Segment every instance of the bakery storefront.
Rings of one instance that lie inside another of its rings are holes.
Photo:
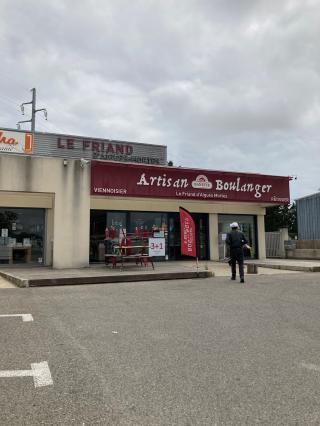
[[[152,255],[161,260],[181,259],[179,207],[183,207],[192,214],[196,228],[197,258],[217,260],[224,258],[225,237],[231,222],[238,221],[253,248],[253,257],[265,258],[265,238],[264,223],[265,207],[289,202],[289,179],[285,177],[203,170],[167,166],[167,146],[35,132],[34,134],[10,129],[0,129],[0,264],[5,265],[27,264],[32,265],[51,265],[55,268],[75,268],[88,266],[89,262],[103,262],[105,253],[120,242],[124,235],[129,235],[155,249]]]
[[[285,177],[240,173],[221,172],[195,169],[127,164],[98,161],[92,161],[91,166],[90,255],[90,262],[103,262],[105,249],[110,250],[113,244],[118,244],[122,237],[129,234],[141,238],[159,238],[163,243],[162,260],[181,260],[179,206],[187,209],[191,214],[195,222],[197,255],[200,260],[217,260],[225,258],[225,238],[231,222],[237,221],[252,247],[252,256],[256,258],[265,258],[264,214],[267,206],[289,202],[289,178]]]

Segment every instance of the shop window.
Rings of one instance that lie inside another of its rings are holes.
[[[131,233],[140,234],[146,236],[153,236],[154,232],[163,232],[163,237],[167,230],[167,213],[147,212],[130,212],[130,227],[129,232]]]
[[[222,259],[226,256],[226,248],[225,241],[226,235],[230,230],[230,224],[233,222],[238,222],[240,229],[246,237],[251,247],[251,258],[257,258],[257,245],[256,220],[256,216],[252,215],[219,215],[218,220],[219,244],[219,258]]]
[[[90,215],[90,262],[104,262],[104,258],[105,252],[110,253],[112,252],[112,245],[118,244],[124,233],[126,233],[127,223],[127,213],[122,211],[113,211],[91,210]]]
[[[130,222],[129,233],[136,239],[140,240],[143,239],[144,243],[148,243],[148,238],[157,238],[160,243],[163,247],[164,251],[163,255],[159,256],[154,256],[154,260],[161,261],[169,257],[167,256],[168,250],[168,243],[167,220],[168,214],[159,212],[131,212],[129,216],[130,218]]]
[[[45,209],[15,208],[0,208],[0,227],[1,231],[0,242],[0,263],[5,264],[17,264],[21,263],[34,264],[43,264],[44,260],[44,238],[45,216]]]
[[[164,238],[165,249],[165,253],[154,260],[161,260],[168,259],[175,260],[185,258],[181,256],[180,235],[180,222],[179,213],[151,212],[142,212],[112,211],[92,210],[90,222],[90,262],[104,262],[104,253],[112,253],[114,246],[119,244],[124,235],[131,237],[136,241],[140,239],[146,240],[150,237],[157,238]],[[209,245],[208,214],[192,214],[195,221],[196,229],[197,256],[201,260],[209,259]]]
[[[110,211],[108,212],[107,213],[107,230],[109,231],[111,239],[116,239],[123,238],[122,237],[127,231],[127,213],[125,212]]]
[[[105,253],[113,253],[113,245],[118,245],[128,232],[127,227],[127,212],[115,211],[107,211],[107,221],[105,233]]]

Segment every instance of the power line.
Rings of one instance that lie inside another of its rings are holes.
[[[6,99],[3,95],[3,93],[0,98],[0,101],[9,106],[13,109],[13,108],[17,111],[18,109],[16,103],[14,103],[7,98]]]
[[[45,118],[44,120],[41,116],[41,121],[38,121],[37,123],[37,127],[39,131],[39,127],[42,128],[42,131],[46,131],[52,133],[57,133],[55,132],[62,133],[67,133],[50,123],[50,126],[46,125],[45,122]]]

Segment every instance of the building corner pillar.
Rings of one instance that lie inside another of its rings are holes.
[[[257,215],[257,222],[258,242],[258,257],[261,261],[266,259],[266,251],[265,232],[265,224],[264,215]]]
[[[219,252],[218,231],[218,214],[214,213],[210,213],[209,216],[209,240],[210,256],[210,260],[217,261],[219,260]]]

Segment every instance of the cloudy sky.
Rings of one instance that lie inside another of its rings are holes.
[[[36,87],[38,92],[38,108],[47,107],[49,115],[47,122],[39,115],[36,128],[40,130],[168,145],[168,158],[178,165],[219,170],[243,171],[282,175],[297,175],[298,179],[291,184],[291,197],[295,198],[319,191],[320,185],[320,0],[27,0],[0,0],[0,127],[13,127],[23,118],[17,105],[30,99],[30,88]]]

